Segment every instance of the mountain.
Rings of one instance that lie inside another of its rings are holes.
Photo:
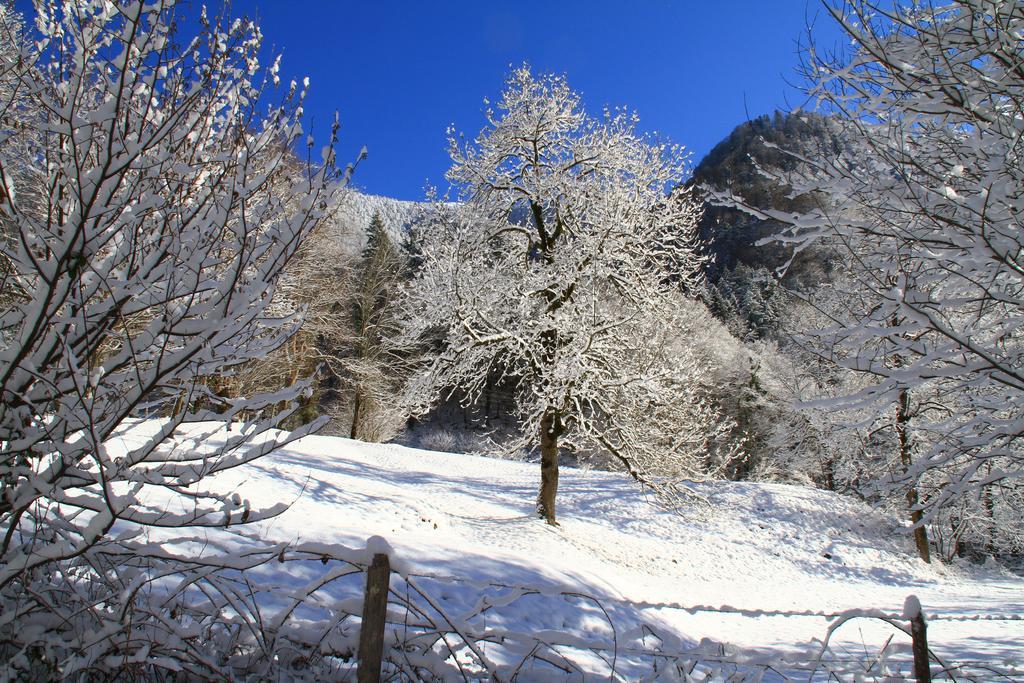
[[[728,137],[714,147],[695,169],[690,183],[694,186],[733,192],[752,206],[767,207],[793,212],[802,212],[811,207],[817,198],[808,195],[789,197],[790,189],[786,184],[768,176],[763,170],[783,175],[798,170],[802,162],[799,157],[830,159],[848,150],[848,142],[840,125],[831,118],[816,114],[802,112],[787,114],[776,112],[773,116],[762,116],[737,126]],[[725,273],[740,265],[775,272],[784,266],[791,255],[791,248],[780,244],[759,245],[758,241],[777,233],[782,225],[772,221],[759,220],[738,209],[709,205],[699,225],[700,235],[715,259],[708,271],[709,280],[716,282]],[[781,279],[786,288],[807,289],[828,278],[834,256],[828,248],[818,247],[799,253]]]
[[[378,195],[366,194],[351,189],[343,191],[338,201],[338,222],[342,225],[361,228],[360,234],[364,234],[374,214],[379,214],[390,235],[397,243],[401,243],[411,227],[432,209],[429,202],[419,202],[400,200]]]

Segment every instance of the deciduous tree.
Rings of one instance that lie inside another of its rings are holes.
[[[213,634],[219,611],[183,613],[175,592],[209,579],[220,567],[245,565],[240,556],[187,558],[150,539],[146,529],[222,526],[261,519],[281,508],[254,510],[236,495],[206,485],[206,477],[248,463],[307,430],[284,434],[268,431],[293,409],[302,385],[263,395],[223,397],[210,389],[215,379],[283,344],[295,329],[299,318],[272,313],[278,279],[304,237],[318,224],[333,184],[333,151],[325,147],[322,167],[296,171],[287,148],[302,133],[299,118],[304,88],[294,83],[276,96],[277,64],[261,72],[259,29],[249,21],[202,21],[198,37],[178,42],[174,2],[73,0],[36,4],[38,35],[0,69],[20,96],[0,100],[0,222],[8,238],[0,246],[5,264],[0,330],[0,659],[14,667],[8,675],[106,676],[128,665],[183,670],[202,677],[218,675],[213,640],[198,643],[189,628]],[[214,437],[195,422],[242,419],[231,431]],[[27,115],[38,134],[25,139],[6,134]]]
[[[682,149],[636,132],[637,115],[621,109],[591,117],[561,76],[534,76],[525,65],[511,73],[499,103],[487,112],[487,124],[471,144],[452,134],[449,179],[458,190],[460,204],[439,204],[433,223],[424,229],[422,262],[406,299],[407,335],[441,340],[437,359],[414,383],[428,406],[438,391],[458,386],[473,401],[490,378],[514,387],[521,437],[505,447],[539,451],[541,459],[540,515],[555,524],[559,450],[570,450],[582,458],[599,452],[610,456],[639,480],[658,486],[658,475],[687,476],[699,470],[720,433],[718,415],[687,377],[699,372],[691,355],[676,352],[673,332],[680,287],[697,280],[701,259],[694,250],[699,204],[681,184],[687,165]]]
[[[789,225],[782,239],[802,249],[827,235],[843,248],[859,290],[869,295],[868,305],[837,317],[828,332],[842,364],[872,378],[870,386],[834,405],[875,408],[879,414],[890,414],[903,468],[889,476],[891,483],[904,491],[918,529],[943,508],[965,498],[1004,492],[1009,505],[1024,470],[1021,415],[1024,402],[1024,231],[1020,220],[1024,212],[1024,69],[1024,7],[1018,2],[991,0],[897,3],[851,0],[828,8],[853,44],[849,54],[833,55],[810,49],[808,63],[811,91],[825,109],[841,119],[855,141],[856,153],[808,160],[788,179],[795,194],[816,193],[828,198],[819,208],[798,215],[767,210],[760,213]]]

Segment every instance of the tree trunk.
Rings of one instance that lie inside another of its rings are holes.
[[[911,447],[907,426],[910,406],[909,392],[905,389],[901,389],[897,401],[896,423],[895,427],[899,444],[899,450],[900,460],[905,473],[909,471],[912,464]],[[911,483],[906,493],[906,498],[911,521],[915,526],[913,531],[916,547],[920,557],[924,561],[930,563],[930,551],[926,528],[920,524],[923,514],[918,507],[919,499],[916,485]]]
[[[556,515],[556,496],[558,484],[558,440],[561,430],[561,423],[558,411],[549,407],[542,416],[540,426],[541,476],[541,484],[538,499],[538,511],[548,524],[557,526]]]
[[[827,491],[836,491],[835,474],[836,465],[835,458],[827,457],[820,461],[823,480],[823,484]]]
[[[981,499],[986,520],[986,533],[985,548],[987,553],[994,556],[996,552],[996,535],[997,531],[995,517],[995,504],[991,484],[981,487]],[[991,460],[986,463],[987,467],[986,475],[991,475],[992,469]]]
[[[361,393],[358,389],[354,392],[353,403],[353,414],[350,434],[350,438],[354,440],[358,438],[358,426],[362,401],[361,398]]]
[[[492,374],[488,368],[488,371],[484,388],[484,421],[485,427],[489,428],[491,425],[491,412],[492,390]]]

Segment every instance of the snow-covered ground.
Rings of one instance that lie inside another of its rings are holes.
[[[473,614],[482,627],[531,634],[561,633],[623,649],[623,662],[630,647],[684,651],[708,639],[767,656],[806,660],[814,658],[831,620],[824,615],[770,615],[773,611],[830,614],[853,609],[877,610],[898,617],[908,594],[918,595],[928,619],[930,645],[942,659],[1020,667],[1024,645],[1024,582],[997,569],[931,566],[914,559],[910,540],[896,521],[852,499],[796,486],[717,482],[695,488],[707,500],[672,513],[658,507],[624,474],[563,468],[558,493],[560,528],[545,525],[533,512],[540,467],[532,464],[311,436],[261,460],[240,478],[235,470],[219,484],[234,486],[255,505],[294,500],[287,512],[261,525],[260,534],[276,541],[332,543],[361,549],[373,535],[385,538],[401,571],[419,577],[449,613]],[[909,638],[878,619],[852,619],[833,635],[830,658],[871,659],[891,636],[896,658],[907,659]],[[584,671],[608,678],[608,657]],[[486,594],[496,607],[479,610],[479,599]],[[705,641],[704,650],[723,652]],[[557,668],[534,676],[544,680]]]

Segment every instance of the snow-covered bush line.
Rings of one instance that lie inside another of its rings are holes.
[[[122,587],[133,594],[132,622],[117,629],[94,620],[94,616],[84,612],[75,620],[77,639],[66,640],[63,647],[88,652],[90,641],[107,640],[108,654],[72,656],[55,664],[48,674],[64,677],[115,670],[156,680],[176,671],[199,679],[270,680],[345,680],[355,672],[365,569],[381,544],[370,542],[365,550],[323,543],[265,545],[257,538],[225,531],[211,560],[189,559],[175,550],[211,543],[209,538],[183,538],[171,543],[163,560],[149,556],[143,564],[121,557],[121,576],[134,569],[134,578]],[[842,663],[823,656],[821,663],[767,656],[707,641],[695,647],[652,624],[618,625],[600,601],[571,587],[509,587],[479,583],[461,597],[480,592],[474,604],[451,604],[451,580],[407,573],[396,557],[389,605],[385,673],[399,680],[443,679],[448,680],[543,680],[603,677],[628,681],[651,673],[659,680],[720,680],[723,675],[755,676],[771,670],[789,677],[817,669],[827,673],[863,671],[864,662]],[[514,628],[517,610],[538,608],[536,597],[544,608],[561,612],[568,625],[561,631],[524,631]],[[4,678],[44,674],[46,658],[58,648],[18,653],[0,671]],[[101,576],[80,567],[66,586],[87,592]],[[230,567],[222,558],[233,541],[244,547]],[[31,629],[34,615],[18,614],[20,626]]]

